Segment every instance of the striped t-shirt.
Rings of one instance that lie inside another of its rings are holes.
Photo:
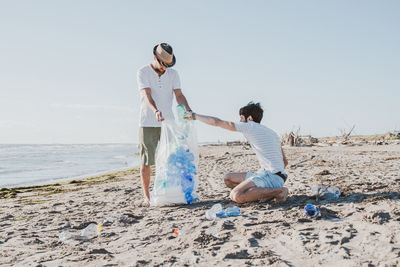
[[[269,172],[275,173],[280,172],[285,173],[284,169],[284,165],[282,152],[281,148],[280,139],[277,133],[271,129],[254,121],[235,123],[236,130],[242,133],[245,137],[251,146],[255,151],[259,161],[262,170],[271,171]]]

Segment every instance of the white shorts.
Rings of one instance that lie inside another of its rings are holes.
[[[249,179],[254,182],[257,187],[262,188],[282,188],[285,182],[279,175],[272,173],[268,171],[261,171],[256,173],[252,172],[248,172],[245,179]]]

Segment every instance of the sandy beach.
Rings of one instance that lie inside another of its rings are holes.
[[[257,170],[258,164],[255,154],[247,145],[210,145],[200,147],[199,176],[200,184],[198,192],[202,201],[192,205],[156,208],[135,207],[134,202],[142,197],[138,169],[86,179],[51,185],[0,190],[0,266],[195,266],[400,266],[400,145],[383,145],[307,147],[283,147],[290,163],[286,169],[289,176],[286,186],[290,192],[287,201],[279,204],[272,202],[263,203],[257,202],[240,205],[241,215],[237,217],[219,218],[209,222],[205,217],[205,211],[218,202],[226,207],[235,205],[228,199],[229,191],[223,183],[223,175],[231,171],[240,172]],[[104,223],[101,235],[90,240],[74,240],[65,244],[58,239],[62,231],[78,232],[92,222],[101,223],[108,217],[128,215],[112,223]],[[311,187],[318,184],[340,187],[342,194],[338,200],[317,200],[311,196]],[[306,203],[318,205],[322,216],[315,220],[305,216],[303,208]],[[217,231],[218,237],[208,234],[209,228]],[[179,228],[183,234],[176,236],[172,231]]]

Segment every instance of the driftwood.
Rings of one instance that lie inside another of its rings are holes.
[[[383,135],[356,136],[352,135],[356,126],[355,124],[348,129],[338,129],[342,133],[338,136],[334,137],[324,137],[319,139],[315,138],[310,135],[306,135],[304,136],[300,135],[300,128],[297,129],[297,131],[291,131],[282,135],[281,138],[281,145],[294,146],[318,146],[322,147],[329,146],[342,146],[340,145],[350,146],[375,145],[388,145],[393,144],[400,145],[400,131],[396,130],[390,131]]]
[[[341,129],[341,133],[342,135],[343,141],[348,141],[351,134],[355,127],[355,126],[354,124],[350,130],[346,132],[346,130],[345,129]]]
[[[319,140],[318,139],[311,136],[312,135],[302,136],[300,134],[300,128],[298,128],[296,132],[292,131],[286,134],[285,134],[281,137],[281,141],[282,145],[297,146],[311,146],[314,144],[319,142]]]
[[[287,134],[284,134],[281,138],[281,143],[284,145],[295,146],[299,146],[302,142],[301,138],[298,133],[299,132],[295,133],[292,131]]]
[[[391,131],[388,133],[390,138],[400,138],[400,131]]]

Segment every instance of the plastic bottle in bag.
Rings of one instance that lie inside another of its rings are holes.
[[[177,108],[177,112],[178,120],[182,122],[183,122],[187,116],[188,115],[185,107],[182,103],[181,105],[177,105],[176,110]]]
[[[183,104],[176,106],[177,111],[178,123],[180,126],[184,134],[184,137],[182,138],[188,137],[188,134],[190,129],[190,125],[191,123],[187,118],[190,116],[185,107]]]
[[[197,172],[198,157],[198,147],[194,121],[183,119],[185,110],[183,105],[179,105],[177,109],[179,120],[171,119],[166,119],[162,124],[162,129],[156,159],[156,172],[153,189],[150,198],[150,202],[151,206],[161,206],[173,204],[191,204],[199,200],[199,196],[196,192],[199,184]]]

